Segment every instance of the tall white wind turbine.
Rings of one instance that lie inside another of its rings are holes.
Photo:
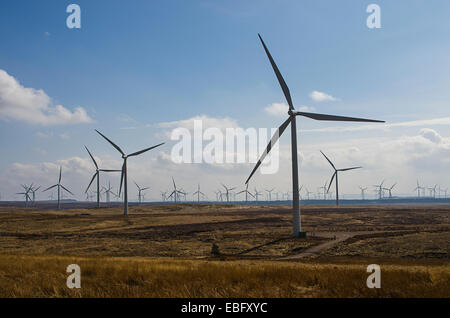
[[[347,117],[322,114],[297,111],[294,108],[289,89],[282,76],[277,66],[265,44],[261,36],[258,34],[260,40],[262,44],[280,85],[289,106],[288,115],[288,119],[279,127],[277,132],[275,133],[266,149],[257,163],[247,180],[246,183],[249,181],[262,162],[288,126],[291,125],[291,145],[293,197],[293,235],[296,237],[307,235],[301,231],[301,222],[299,196],[299,190],[297,148],[297,139],[296,116],[301,116],[310,118],[315,120],[334,121],[370,122],[383,122],[383,121],[359,118]]]

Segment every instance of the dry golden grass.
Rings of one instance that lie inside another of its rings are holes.
[[[368,264],[317,264],[290,262],[256,260],[250,261],[222,261],[162,260],[135,258],[92,258],[49,256],[10,256],[2,255],[0,259],[0,297],[450,297],[450,267],[437,265],[427,266],[382,265],[382,289],[370,289],[366,287],[366,268]],[[66,266],[73,263],[81,266],[81,289],[70,289],[66,287]]]

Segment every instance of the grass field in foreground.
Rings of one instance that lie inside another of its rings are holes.
[[[369,262],[338,262],[332,263],[290,262],[262,260],[238,260],[234,261],[128,258],[48,256],[18,256],[0,255],[0,297],[450,297],[450,267],[444,263],[440,264],[426,263],[381,265],[381,289],[370,289],[366,287],[366,280],[369,274],[365,271]],[[78,264],[81,268],[81,289],[69,289],[66,285],[67,276],[66,267],[70,264]]]

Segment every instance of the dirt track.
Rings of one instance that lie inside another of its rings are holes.
[[[321,232],[315,233],[316,237],[328,238],[332,238],[332,240],[323,243],[312,247],[307,249],[301,253],[281,258],[282,259],[297,259],[314,256],[323,251],[337,244],[345,241],[349,239],[358,235],[372,234],[381,232],[372,232],[364,231],[362,232],[350,232],[346,233],[338,232]]]

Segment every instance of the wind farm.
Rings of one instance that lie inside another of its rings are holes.
[[[0,128],[3,153],[0,165],[0,297],[49,298],[153,298],[186,299],[188,303],[219,298],[269,298],[268,303],[278,298],[450,298],[450,201],[449,190],[450,120],[445,102],[449,98],[447,78],[450,65],[445,45],[449,4],[436,11],[434,19],[420,15],[420,27],[407,20],[377,28],[376,15],[366,20],[370,10],[359,16],[330,2],[335,16],[316,3],[261,4],[176,2],[171,5],[142,2],[133,6],[112,4],[110,21],[100,16],[99,4],[81,4],[83,23],[76,24],[77,14],[63,20],[64,33],[50,21],[39,28],[30,24],[37,8],[30,9],[22,27],[14,19],[24,10],[11,3],[11,10],[0,10],[0,29],[15,32],[15,40],[5,33],[5,48],[0,54]],[[182,312],[179,305],[168,308]],[[403,10],[396,2],[391,8]],[[19,45],[17,37],[28,46]]]

